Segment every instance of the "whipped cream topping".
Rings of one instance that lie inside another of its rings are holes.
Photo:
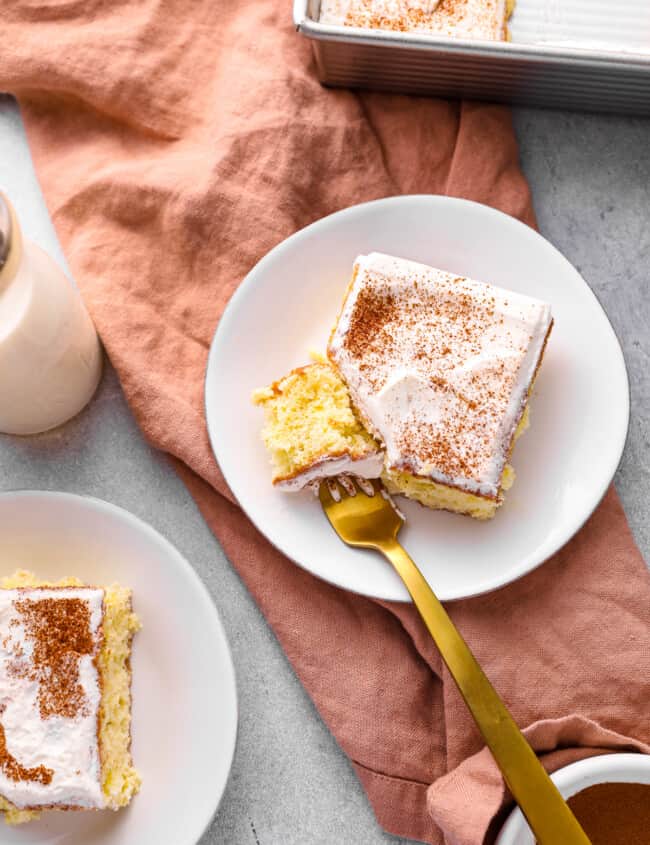
[[[20,809],[54,805],[100,809],[106,805],[101,786],[101,770],[97,732],[101,693],[99,677],[94,658],[101,644],[104,590],[92,588],[22,589],[0,590],[0,795]]]
[[[365,28],[428,33],[466,39],[500,40],[504,37],[507,14],[506,0],[447,0],[443,4],[433,0],[321,0],[319,21],[326,24],[343,25]]]
[[[341,475],[352,475],[362,478],[372,479],[380,477],[384,463],[384,452],[378,451],[357,459],[353,459],[349,456],[327,457],[311,466],[306,470],[291,478],[276,482],[275,486],[287,492],[297,492],[307,486],[316,485],[323,479]]]
[[[343,308],[327,350],[345,382],[361,419],[386,448],[386,465],[391,469],[407,472],[493,499],[498,497],[502,475],[516,427],[522,415],[552,322],[550,307],[541,301],[399,258],[376,253],[358,258]]]

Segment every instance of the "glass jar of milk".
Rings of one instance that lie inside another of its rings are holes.
[[[0,432],[25,435],[46,431],[63,423],[78,413],[92,397],[101,376],[102,355],[97,333],[78,293],[60,268],[45,252],[22,236],[17,218],[9,201],[0,192]]]

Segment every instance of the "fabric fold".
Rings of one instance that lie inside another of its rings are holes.
[[[488,845],[493,841],[512,804],[512,798],[505,787],[502,777],[489,751],[484,749],[465,761],[430,787],[427,799],[430,815],[445,833],[448,845],[476,845],[476,831],[486,831],[484,842]],[[536,722],[523,731],[528,741],[540,757],[547,771],[554,772],[570,763],[593,756],[616,752],[650,753],[650,746],[602,727],[591,720],[578,716],[568,716],[563,718]]]
[[[304,225],[351,204],[400,193],[442,193],[483,202],[534,225],[530,192],[521,172],[509,111],[504,107],[321,88],[316,78],[309,46],[291,29],[289,4],[280,0],[117,0],[7,0],[0,9],[4,48],[0,55],[0,88],[17,94],[36,167],[61,242],[137,421],[149,442],[168,453],[204,516],[264,614],[315,705],[355,767],[381,825],[399,835],[441,845],[444,837],[478,845],[491,833],[505,800],[472,722],[413,608],[349,594],[318,580],[285,559],[254,528],[233,500],[209,448],[203,408],[203,381],[210,342],[225,304],[248,271],[269,249]],[[607,746],[603,732],[617,732],[628,746],[646,752],[650,729],[643,717],[650,694],[650,589],[648,576],[613,489],[581,532],[547,564],[520,581],[489,595],[449,605],[451,614],[520,724],[576,724],[563,760]],[[595,735],[583,729],[588,721],[598,723]],[[563,732],[552,729],[550,750]]]

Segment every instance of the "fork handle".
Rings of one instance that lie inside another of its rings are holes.
[[[396,540],[376,546],[391,563],[401,577],[491,752],[503,775],[507,785],[527,820],[540,845],[590,845],[590,841],[516,724],[505,705],[480,667],[466,643],[416,565]]]

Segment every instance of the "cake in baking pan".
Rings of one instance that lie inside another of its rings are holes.
[[[0,808],[7,823],[16,824],[36,819],[43,810],[77,811],[107,809],[116,810],[128,804],[141,785],[131,757],[131,640],[140,623],[131,608],[131,591],[118,585],[108,587],[86,586],[72,578],[53,586],[39,581],[30,573],[21,571],[3,580],[0,596]]]
[[[385,450],[384,482],[391,493],[400,493],[432,508],[448,509],[484,520],[493,517],[514,477],[508,462],[516,437],[526,428],[528,399],[552,326],[551,308],[541,301],[401,258],[375,253],[357,258],[341,312],[329,341],[328,356],[346,385],[357,417]]]
[[[325,23],[374,29],[421,33],[465,39],[474,39],[496,41],[509,39],[507,23],[514,7],[514,0],[434,0],[321,0],[319,21]]]

